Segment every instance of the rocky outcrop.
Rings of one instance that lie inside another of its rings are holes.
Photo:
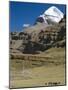
[[[40,51],[44,52],[46,50],[52,47],[58,47],[56,48],[61,47],[65,47],[66,39],[65,41],[66,35],[66,22],[64,17],[59,23],[51,24],[47,25],[43,23],[38,23],[35,25],[31,27],[29,27],[22,32],[11,33],[11,41],[13,44],[13,40],[16,40],[16,42],[20,40],[21,40],[21,44],[20,44],[18,48],[17,46],[17,50],[19,50],[23,53],[30,53],[35,54],[36,53],[40,53]]]

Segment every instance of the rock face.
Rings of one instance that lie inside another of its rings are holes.
[[[29,54],[29,53],[33,54],[37,53],[35,54],[42,52],[43,52],[48,49],[52,47],[57,47],[57,48],[61,47],[65,47],[66,42],[65,37],[66,39],[66,22],[64,17],[59,23],[52,24],[48,24],[47,26],[47,24],[38,22],[37,24],[31,27],[29,27],[22,32],[11,32],[10,35],[11,39],[10,40],[10,45],[11,49],[15,49],[20,51],[20,52]],[[15,48],[14,46],[15,44]]]

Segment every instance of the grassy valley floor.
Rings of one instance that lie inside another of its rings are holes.
[[[27,61],[19,59],[10,59],[10,88],[14,88],[25,87],[30,87],[45,86],[54,86],[61,85],[65,85],[65,64],[66,66],[65,61],[65,48],[52,48],[48,50],[43,53],[39,54],[41,56],[48,56],[52,58],[53,58],[52,61],[53,62],[48,62],[51,60],[45,60],[43,63],[41,59],[41,61],[34,61],[36,60],[32,61],[28,61],[27,59]]]

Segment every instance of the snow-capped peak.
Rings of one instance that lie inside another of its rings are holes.
[[[51,20],[58,23],[63,17],[64,15],[57,7],[53,6],[49,8],[44,12],[44,14],[46,19],[50,19]]]
[[[60,11],[57,7],[53,6],[49,8],[43,13],[43,14],[38,17],[38,21],[42,22],[40,21],[42,21],[46,23],[47,25],[47,21],[51,21],[49,22],[51,23],[55,22],[53,23],[59,23],[64,16],[63,12]]]

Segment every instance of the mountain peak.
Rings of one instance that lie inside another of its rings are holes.
[[[45,11],[44,13],[37,18],[37,21],[39,21],[47,23],[47,21],[49,21],[55,23],[59,23],[64,16],[63,12],[60,11],[57,7],[53,6],[52,6],[46,10]]]

